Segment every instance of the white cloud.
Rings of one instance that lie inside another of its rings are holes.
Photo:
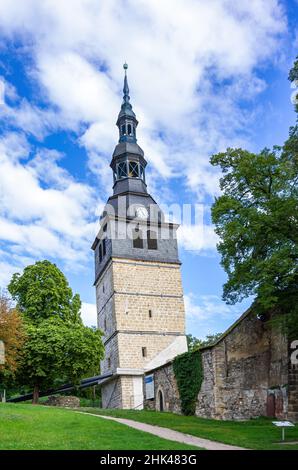
[[[108,165],[117,137],[115,123],[120,106],[123,75],[121,65],[126,59],[129,64],[129,81],[133,105],[139,119],[138,140],[149,160],[148,179],[155,196],[177,197],[168,187],[169,178],[179,177],[194,199],[204,200],[205,195],[218,194],[218,174],[209,164],[209,155],[233,145],[246,145],[250,138],[246,131],[253,116],[239,107],[240,100],[254,98],[267,86],[258,76],[257,68],[278,55],[281,47],[280,36],[286,29],[286,20],[279,0],[243,0],[237,3],[224,0],[205,1],[185,0],[56,0],[0,0],[0,19],[1,39],[16,39],[23,47],[25,73],[35,93],[31,102],[10,84],[5,82],[6,102],[0,106],[0,116],[7,129],[10,125],[15,131],[3,136],[0,142],[0,214],[1,220],[0,235],[7,244],[12,265],[19,267],[24,260],[53,256],[75,268],[86,263],[92,238],[96,231],[96,208],[103,203],[97,189],[110,191],[112,176]],[[63,154],[45,149],[36,151],[27,141],[27,136],[32,135],[40,141],[51,132],[62,129],[72,130],[79,145],[87,148],[89,169],[102,181],[96,190],[75,180],[63,167]],[[216,238],[211,225],[206,225],[202,235],[200,223],[192,226],[186,224],[180,228],[179,238],[183,247],[201,253],[215,248]],[[4,263],[3,273],[10,271]]]
[[[0,162],[1,166],[0,179],[0,240],[7,242],[7,252],[11,252],[11,259],[12,265],[14,257],[24,254],[33,260],[44,257],[62,260],[66,266],[84,267],[91,256],[90,246],[93,238],[96,234],[97,225],[95,211],[97,199],[92,189],[87,185],[76,182],[66,170],[59,166],[59,161],[63,156],[57,152],[45,150],[30,158],[29,154],[30,148],[24,137],[13,134],[8,134],[0,142]]]
[[[96,305],[91,303],[82,302],[81,315],[83,322],[86,326],[97,326],[97,324]]]
[[[213,226],[205,224],[190,225],[192,224],[186,225],[182,224],[177,232],[178,236],[179,246],[183,247],[185,250],[197,252],[202,253],[215,250],[218,242],[218,238],[214,231]]]
[[[189,293],[184,296],[186,314],[187,332],[199,338],[204,339],[207,335],[219,333],[223,333],[243,312],[244,308],[248,307],[248,303],[246,303],[245,307],[237,305],[236,307],[227,305],[216,295],[194,295],[193,293]]]
[[[231,307],[226,304],[216,295],[203,295],[198,297],[191,293],[187,294],[189,295],[185,295],[185,302],[186,316],[197,320],[202,321],[210,320],[216,318],[218,321],[220,317],[226,319],[231,319],[235,318],[235,313]]]
[[[122,76],[120,67],[124,60],[128,61],[132,100],[141,124],[139,131],[140,142],[156,172],[165,179],[174,174],[186,177],[185,182],[201,199],[204,193],[213,194],[217,187],[217,177],[208,164],[209,155],[230,145],[247,143],[247,136],[236,133],[247,128],[249,116],[239,109],[239,99],[256,96],[266,85],[258,78],[255,68],[266,61],[274,60],[280,49],[279,35],[286,30],[286,20],[279,0],[243,0],[237,3],[224,0],[205,1],[185,0],[104,0],[100,2],[96,0],[28,0],[20,5],[19,0],[2,0],[0,7],[0,24],[4,33],[9,37],[20,36],[33,55],[34,65],[28,72],[31,78],[37,80],[50,106],[54,106],[58,113],[47,116],[54,125],[63,125],[76,130],[90,154],[90,168],[97,172],[96,160],[111,154],[117,134],[114,124],[119,107]],[[34,127],[32,112],[24,105],[19,122],[26,121]]]

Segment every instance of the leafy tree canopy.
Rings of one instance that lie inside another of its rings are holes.
[[[20,364],[24,343],[26,338],[24,325],[21,317],[17,309],[12,307],[7,296],[0,294],[0,339],[4,344],[4,363],[0,365],[0,380],[3,385],[14,376]]]
[[[298,248],[298,125],[290,129],[289,137],[282,147],[276,146],[271,150],[265,149],[257,154],[240,149],[229,149],[225,152],[214,155],[211,159],[212,165],[220,167],[223,175],[220,181],[222,195],[216,199],[212,209],[212,218],[216,232],[220,238],[218,249],[221,254],[221,263],[228,275],[228,279],[224,286],[223,299],[232,304],[250,295],[255,296],[254,308],[259,313],[271,311],[279,313],[279,320],[291,335],[298,333],[298,274],[297,270]],[[296,77],[298,66],[297,60],[290,74],[292,80]]]
[[[59,318],[53,317],[44,320],[38,324],[28,323],[26,328],[28,339],[25,343],[21,368],[19,374],[21,383],[32,386],[35,390],[35,402],[37,402],[39,390],[52,387],[57,379],[62,379],[67,382],[78,383],[81,378],[91,375],[99,374],[100,362],[103,356],[103,345],[101,339],[101,333],[98,329],[96,331],[77,322],[72,324],[65,322]]]
[[[13,298],[17,303],[18,309],[31,321],[37,322],[50,317],[54,315],[62,319],[74,322],[81,322],[80,315],[81,302],[78,294],[73,295],[72,291],[64,274],[60,271],[56,265],[46,260],[37,262],[33,265],[30,265],[25,268],[22,274],[17,273],[13,275],[12,279],[8,286],[8,290]]]
[[[222,335],[222,333],[217,333],[215,334],[211,334],[206,336],[204,340],[196,338],[190,334],[187,335],[188,350],[191,352],[207,346],[211,345],[217,341]]]
[[[101,332],[83,325],[80,315],[81,302],[78,294],[73,295],[72,291],[64,274],[53,264],[46,260],[26,267],[22,275],[14,274],[8,289],[24,318],[27,338],[23,350],[23,357],[18,375],[20,384],[34,387],[34,403],[38,402],[39,390],[54,386],[57,380],[78,383],[81,378],[99,373],[100,361],[103,357],[104,349],[101,339]]]

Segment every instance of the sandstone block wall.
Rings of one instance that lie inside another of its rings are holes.
[[[101,364],[102,373],[117,373],[123,374],[120,369],[142,369],[163,350],[173,343],[178,336],[185,336],[185,317],[182,284],[179,263],[168,263],[112,258],[97,281],[96,288],[98,319],[98,327],[104,332],[105,356]],[[103,407],[108,403],[110,407],[120,406],[127,408],[138,402],[139,388],[136,384],[137,378],[122,375],[117,381],[117,386],[103,385]],[[116,394],[115,398],[108,395],[112,392]]]

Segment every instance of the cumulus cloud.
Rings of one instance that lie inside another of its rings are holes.
[[[235,313],[232,308],[224,303],[218,296],[214,295],[203,295],[199,297],[191,293],[187,294],[189,295],[185,295],[185,305],[186,313],[187,317],[196,319],[200,321],[203,320],[209,320],[215,317],[219,318],[219,317],[228,319],[235,318]]]
[[[229,145],[247,142],[246,137],[238,135],[249,117],[239,107],[239,100],[254,96],[262,91],[266,85],[257,76],[256,67],[277,55],[280,45],[280,34],[286,30],[286,20],[280,2],[276,0],[244,0],[233,5],[227,0],[204,1],[186,0],[127,0],[106,0],[99,2],[95,0],[44,0],[28,0],[21,5],[18,0],[2,0],[0,7],[0,24],[6,37],[20,37],[31,52],[34,65],[29,75],[37,81],[49,105],[57,107],[63,125],[77,130],[82,144],[90,151],[91,169],[98,171],[96,160],[110,155],[116,139],[115,119],[119,106],[122,77],[120,65],[126,59],[129,63],[129,75],[134,105],[141,123],[139,137],[152,166],[161,177],[168,178],[177,174],[186,177],[185,182],[201,198],[205,193],[213,194],[216,187],[216,178],[207,163],[211,153],[222,149]],[[87,128],[81,128],[83,122]]]
[[[67,267],[79,265],[83,267],[87,260],[92,238],[96,233],[97,225],[94,210],[96,206],[96,200],[93,191],[89,186],[76,182],[68,172],[59,166],[59,161],[63,156],[57,152],[46,150],[29,157],[30,147],[25,138],[16,134],[9,134],[0,140],[0,163],[1,167],[0,178],[0,240],[7,242],[6,254],[11,253],[11,263],[14,264],[15,256],[25,255],[33,260],[44,257],[57,258],[65,262]]]
[[[93,326],[97,326],[97,324],[96,305],[91,303],[82,302],[81,315],[84,324],[89,327]]]
[[[207,253],[216,249],[216,245],[218,242],[218,238],[214,231],[213,227],[211,225],[203,224],[204,223],[196,225],[186,225],[182,224],[178,231],[178,236],[179,246],[183,247],[186,250],[194,252],[203,253]]]
[[[121,101],[123,77],[121,66],[125,59],[129,64],[129,81],[133,106],[139,119],[138,140],[149,162],[148,175],[149,188],[158,199],[164,197],[175,199],[176,193],[170,189],[170,180],[177,177],[194,199],[201,201],[218,193],[218,174],[209,164],[209,155],[233,145],[249,145],[248,128],[255,116],[240,105],[261,93],[267,85],[258,75],[258,68],[277,57],[281,47],[280,35],[287,29],[286,18],[279,0],[243,0],[237,3],[226,0],[202,1],[188,0],[54,0],[0,0],[0,31],[3,45],[17,42],[22,47],[24,72],[35,94],[27,98],[9,83],[9,73],[4,82],[5,99],[0,106],[0,119],[8,131],[0,140],[0,172],[1,219],[0,236],[8,245],[7,249],[16,267],[22,264],[22,255],[28,259],[52,255],[73,266],[83,266],[95,228],[97,209],[112,186],[112,177],[108,165],[117,138],[115,123]],[[97,190],[76,180],[63,166],[63,154],[42,147],[44,137],[58,130],[72,131],[78,145],[86,148],[89,169],[98,179]],[[182,247],[200,252],[215,249],[216,239],[211,225],[202,226],[183,224],[179,234]],[[32,147],[28,140],[32,136],[40,141],[40,149]]]

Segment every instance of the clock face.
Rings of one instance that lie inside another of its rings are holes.
[[[138,207],[136,210],[136,217],[144,219],[148,218],[148,212],[146,208],[144,207]]]

